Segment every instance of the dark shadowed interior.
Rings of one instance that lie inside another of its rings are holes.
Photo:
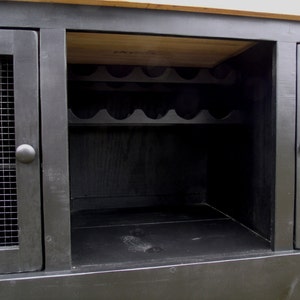
[[[69,137],[72,226],[72,258],[74,267],[97,266],[102,265],[104,269],[212,260],[241,256],[246,252],[254,255],[267,253],[272,250],[272,218],[274,198],[274,109],[274,43],[258,42],[250,48],[212,68],[203,68],[168,66],[125,65],[68,64]]]

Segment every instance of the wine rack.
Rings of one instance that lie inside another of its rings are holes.
[[[245,120],[240,99],[239,90],[236,85],[238,75],[229,65],[222,65],[214,69],[149,67],[116,66],[72,65],[69,69],[69,126],[132,125],[137,126],[142,125],[213,124],[242,124]]]

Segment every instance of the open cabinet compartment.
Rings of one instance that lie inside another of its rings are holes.
[[[269,42],[238,41],[232,40],[163,37],[94,33],[67,33],[68,57],[69,134],[72,240],[72,261],[75,268],[92,267],[106,269],[160,265],[184,262],[204,261],[269,253],[272,248],[272,209],[274,201],[274,107],[273,94],[274,44]]]

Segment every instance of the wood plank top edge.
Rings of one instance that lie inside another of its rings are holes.
[[[186,12],[203,13],[212,14],[229,15],[236,16],[251,17],[271,19],[287,20],[294,21],[300,21],[300,15],[292,14],[281,14],[272,12],[268,12],[245,10],[240,10],[208,7],[192,6],[177,5],[165,4],[149,3],[133,1],[111,0],[5,0],[1,2],[23,2],[46,3],[59,4],[82,5],[102,6],[117,7],[130,8],[149,9],[158,10],[179,11]]]

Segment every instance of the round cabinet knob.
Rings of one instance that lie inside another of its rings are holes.
[[[19,162],[24,163],[30,163],[35,159],[36,153],[35,149],[30,145],[26,144],[21,144],[23,145],[18,146],[16,150],[16,157]]]

